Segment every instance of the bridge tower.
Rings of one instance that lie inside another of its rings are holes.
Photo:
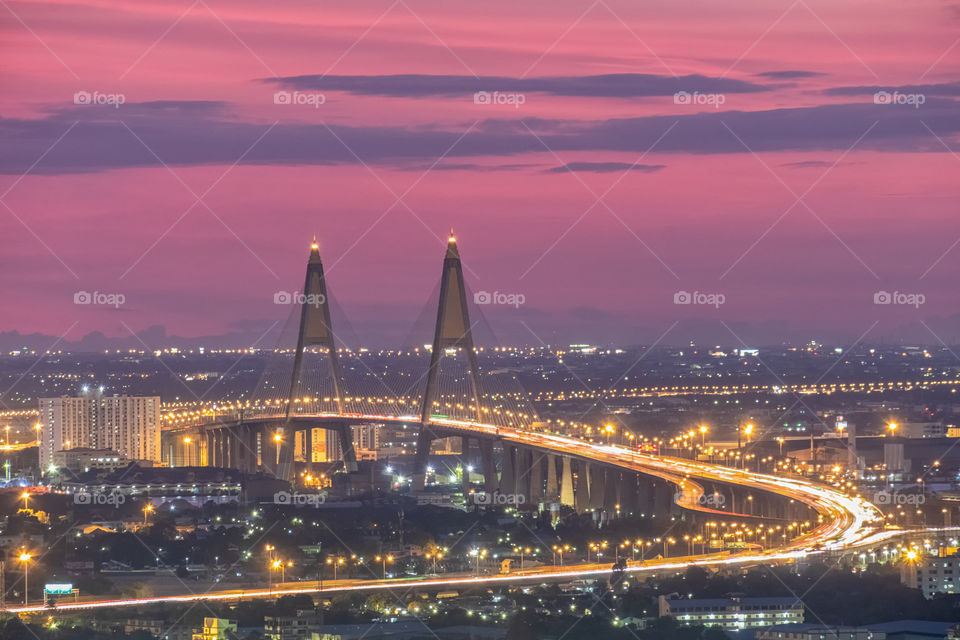
[[[448,349],[462,350],[467,359],[469,386],[475,410],[475,419],[480,423],[482,415],[480,403],[480,374],[472,336],[472,326],[470,322],[461,261],[455,235],[451,229],[443,262],[438,309],[429,367],[421,408],[421,427],[418,439],[413,474],[413,489],[423,490],[425,482],[425,471],[431,442],[436,436],[429,427],[430,418],[436,413],[434,406],[440,399],[438,383],[441,362]]]
[[[276,474],[278,478],[290,480],[293,476],[293,452],[295,432],[291,425],[294,414],[294,399],[302,397],[300,390],[303,380],[303,362],[305,350],[311,347],[319,347],[324,350],[331,373],[334,396],[338,414],[343,414],[343,383],[331,320],[329,300],[319,247],[316,238],[312,244],[307,267],[300,313],[299,329],[286,414],[286,423],[279,435],[282,440]],[[352,431],[346,421],[336,426],[344,457],[345,470],[352,473],[357,470],[356,454],[353,445]],[[308,437],[305,441],[309,448],[312,438]],[[312,452],[307,450],[308,461]]]

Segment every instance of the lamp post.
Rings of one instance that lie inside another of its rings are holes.
[[[382,571],[383,579],[387,578],[386,577],[386,566],[387,562],[393,563],[394,558],[392,555],[386,555],[382,556],[375,556],[376,561],[382,561]]]
[[[24,566],[24,607],[28,606],[28,602],[29,590],[28,586],[29,564],[32,557],[30,553],[24,551],[19,555],[18,559]]]
[[[148,504],[144,507],[143,511],[144,517],[144,525],[145,523],[146,525],[147,521],[148,514],[154,510],[154,508],[152,504]]]

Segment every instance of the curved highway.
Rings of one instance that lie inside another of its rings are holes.
[[[822,518],[822,524],[781,546],[762,551],[667,558],[628,565],[627,572],[650,572],[676,570],[692,565],[713,566],[745,565],[790,560],[814,551],[840,549],[857,545],[876,535],[881,516],[877,508],[862,498],[848,495],[835,489],[803,480],[756,473],[693,460],[645,454],[615,446],[592,443],[566,436],[483,424],[475,422],[433,418],[429,424],[452,432],[495,437],[518,445],[534,447],[662,478],[692,491],[695,497],[702,494],[698,479],[739,485],[797,500],[812,507]],[[387,580],[348,580],[326,581],[321,592],[330,592],[419,587],[446,587],[543,581],[562,581],[595,577],[610,572],[610,565],[582,564],[565,567],[538,567],[505,575],[481,576],[461,574],[430,578],[417,577]],[[87,609],[207,600],[233,601],[245,598],[267,598],[300,593],[318,593],[320,584],[308,583],[287,583],[271,589],[235,589],[131,599],[85,599],[57,604],[56,610]],[[354,418],[369,421],[418,421],[414,416],[341,416],[324,417]],[[692,499],[688,508],[730,516],[745,515],[710,509]],[[9,612],[22,613],[50,610],[40,605],[7,607]]]

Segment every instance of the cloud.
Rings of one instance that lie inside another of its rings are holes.
[[[462,75],[384,75],[360,76],[306,75],[263,79],[262,82],[277,84],[287,89],[305,91],[341,91],[355,95],[384,96],[403,98],[415,98],[431,96],[471,96],[477,92],[541,93],[558,96],[581,97],[612,97],[621,98],[667,96],[682,91],[708,93],[755,93],[769,91],[775,88],[741,80],[711,77],[697,74],[676,77],[663,75],[626,73],[585,76],[567,76],[520,78],[497,76],[478,77]]]
[[[637,164],[621,162],[589,162],[581,161],[579,162],[570,162],[563,165],[546,169],[545,173],[587,172],[604,173],[632,171],[638,171],[646,173],[652,173],[664,169],[667,165],[659,165]]]
[[[754,74],[758,76],[773,79],[795,79],[813,77],[827,75],[819,72],[800,70],[779,70],[775,71],[768,71]]]
[[[406,166],[419,162],[431,163],[444,155],[454,163],[459,158],[501,158],[543,153],[545,146],[554,152],[625,152],[639,155],[654,146],[654,153],[724,154],[729,153],[846,150],[868,131],[856,148],[887,152],[943,152],[943,148],[929,132],[948,138],[960,132],[960,101],[929,97],[920,109],[898,105],[875,105],[873,101],[758,111],[715,111],[597,120],[523,118],[486,120],[465,136],[461,130],[404,126],[317,124],[306,122],[283,122],[274,126],[217,116],[224,107],[203,102],[198,108],[204,117],[193,117],[186,103],[143,103],[103,109],[82,107],[51,113],[40,119],[0,118],[0,174],[22,174],[39,158],[31,173],[52,175],[141,167],[241,164],[283,166],[356,164],[360,161],[383,166]]]
[[[808,161],[804,161],[785,163],[781,164],[782,167],[795,168],[826,168],[831,167],[835,164],[829,161],[813,160]]]
[[[956,82],[892,86],[855,86],[835,87],[824,90],[823,94],[834,96],[849,96],[872,95],[878,92],[885,91],[890,93],[897,92],[905,94],[923,94],[927,96],[954,97],[960,96],[960,81]]]

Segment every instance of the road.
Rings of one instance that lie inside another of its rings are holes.
[[[721,566],[767,564],[789,561],[822,550],[835,550],[853,547],[876,535],[881,518],[880,511],[864,499],[804,480],[755,473],[699,461],[646,454],[616,446],[592,443],[561,435],[500,427],[465,421],[434,419],[432,423],[450,430],[489,435],[511,442],[628,469],[666,479],[684,487],[685,491],[700,491],[697,479],[717,481],[739,485],[784,496],[807,504],[823,517],[823,523],[803,535],[765,552],[750,551],[734,555],[683,556],[629,565],[627,572],[640,573],[683,569],[688,566]],[[561,567],[541,567],[494,576],[457,575],[429,578],[419,577],[388,580],[354,580],[324,581],[323,593],[354,591],[440,587],[451,588],[482,584],[503,584],[543,581],[565,581],[595,577],[610,572],[610,564]],[[239,589],[193,593],[185,583],[184,594],[134,599],[87,599],[57,605],[58,610],[90,609],[211,600],[232,601],[249,598],[266,598],[305,593],[319,593],[318,584],[314,583],[286,583],[272,589]],[[43,606],[35,605],[28,607],[12,607],[7,610],[16,613],[42,611]],[[734,514],[693,504],[694,509],[730,516]]]

